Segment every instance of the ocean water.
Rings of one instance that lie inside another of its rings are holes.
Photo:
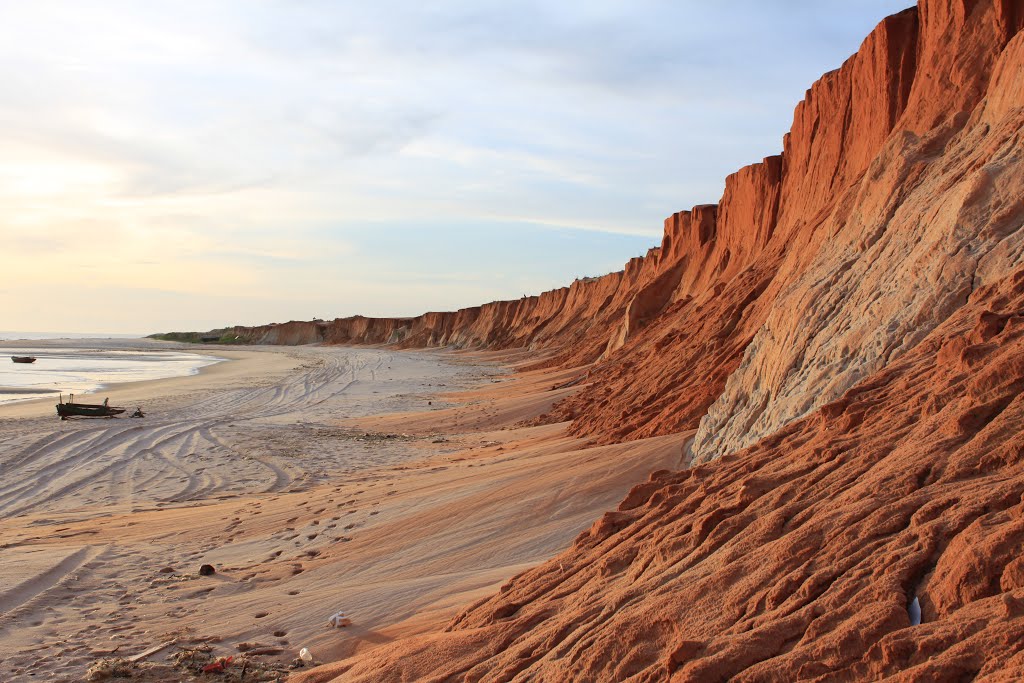
[[[0,330],[0,341],[7,340],[38,340],[61,339],[138,339],[145,335],[139,334],[124,334],[90,333],[46,332],[4,331]]]
[[[110,384],[159,379],[196,374],[200,368],[224,360],[219,358],[175,351],[144,351],[108,349],[35,347],[28,343],[23,347],[5,344],[0,353],[0,404],[49,397],[57,399],[58,395],[95,393]],[[38,360],[32,364],[13,363],[9,356],[34,356]]]

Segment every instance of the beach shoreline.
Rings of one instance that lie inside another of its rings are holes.
[[[113,382],[105,384],[92,391],[76,393],[75,396],[108,396],[113,404],[144,400],[146,396],[178,395],[192,390],[196,385],[195,380],[210,380],[215,383],[221,376],[244,376],[276,371],[285,372],[296,365],[285,352],[264,351],[260,352],[221,348],[210,348],[194,349],[166,342],[155,342],[151,340],[75,340],[69,340],[75,350],[81,348],[138,351],[172,351],[214,358],[218,361],[197,367],[194,372],[177,376],[126,382]],[[33,416],[52,412],[51,400],[62,392],[52,389],[52,396],[14,401],[0,404],[0,418]],[[136,345],[125,346],[126,341],[143,342]],[[242,367],[224,367],[242,363]],[[116,345],[107,345],[108,341],[113,341]],[[6,347],[0,342],[0,351]],[[51,342],[64,340],[44,340]]]
[[[398,637],[425,632],[449,620],[463,604],[495,590],[512,575],[557,553],[651,471],[677,465],[683,442],[678,436],[596,447],[566,435],[564,424],[522,427],[574,389],[555,389],[572,371],[511,372],[531,354],[308,347],[227,349],[233,360],[208,367],[211,372],[112,389],[111,402],[150,393],[158,409],[144,420],[100,420],[59,423],[46,405],[9,405],[0,411],[0,462],[10,474],[0,488],[0,561],[11,568],[0,582],[0,650],[19,653],[0,664],[0,679],[35,676],[78,681],[103,655],[137,654],[168,640],[176,644],[151,659],[162,668],[175,650],[198,643],[221,655],[240,655],[255,642],[271,653],[257,657],[266,667],[288,668],[302,646],[311,649],[317,661],[335,661]],[[341,609],[354,621],[348,629],[331,629],[326,618]],[[197,569],[206,562],[217,568],[213,577],[201,577]]]
[[[571,370],[508,374],[531,355],[520,352],[487,354],[328,347],[230,349],[234,361],[212,365],[210,372],[118,388],[110,401],[148,393],[157,406],[145,420],[98,420],[63,423],[25,404],[0,408],[0,462],[10,474],[0,488],[0,558],[10,570],[0,581],[0,651],[19,653],[0,664],[0,677],[15,680],[30,674],[80,681],[86,669],[106,656],[135,655],[168,640],[176,644],[149,660],[162,667],[177,648],[201,644],[217,654],[241,656],[254,643],[265,646],[260,665],[288,668],[303,646],[320,662],[338,661],[399,636],[424,632],[449,620],[462,605],[493,590],[512,575],[555,554],[651,471],[677,464],[683,441],[678,436],[596,448],[566,435],[564,424],[521,426],[575,389],[555,389]],[[348,629],[331,629],[326,618],[341,609],[354,620]],[[206,562],[217,568],[215,576],[201,577],[197,568]]]

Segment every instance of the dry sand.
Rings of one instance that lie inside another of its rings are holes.
[[[652,470],[678,466],[686,434],[595,448],[565,435],[564,425],[517,427],[574,389],[552,390],[576,371],[507,374],[495,364],[519,359],[515,354],[461,354],[327,347],[215,350],[233,362],[209,366],[200,375],[121,386],[108,391],[112,404],[144,405],[148,418],[59,422],[49,401],[0,407],[0,680],[80,680],[88,666],[107,653],[130,656],[172,639],[177,644],[149,658],[158,662],[190,642],[211,642],[217,654],[238,654],[242,642],[272,648],[262,659],[288,664],[304,646],[320,661],[335,661],[363,649],[433,628],[468,602],[496,589],[503,581],[559,551]],[[348,629],[330,629],[327,617],[342,609],[354,620]],[[205,562],[218,567],[217,575],[200,578],[196,569]]]

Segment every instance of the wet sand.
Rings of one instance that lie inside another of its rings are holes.
[[[320,661],[333,661],[400,636],[422,632],[451,617],[464,604],[497,588],[508,577],[554,554],[653,470],[678,466],[684,435],[595,448],[565,435],[564,425],[519,427],[573,389],[552,390],[569,375],[555,372],[510,375],[497,364],[518,361],[517,354],[462,354],[323,347],[215,350],[234,361],[210,366],[199,375],[127,385],[108,391],[112,404],[144,405],[148,418],[59,422],[49,401],[0,407],[0,648],[1,680],[79,680],[88,666],[106,654],[134,655],[167,641],[176,644],[148,659],[158,662],[186,643],[207,642],[220,654],[237,654],[247,643],[270,647],[265,659],[288,664],[304,646]],[[353,619],[352,627],[333,630],[326,619],[341,609]],[[202,563],[214,564],[218,573],[203,578],[196,572]]]

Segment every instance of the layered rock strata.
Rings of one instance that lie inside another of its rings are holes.
[[[548,420],[573,419],[573,433],[606,442],[664,434],[701,425],[695,448],[698,459],[712,458],[749,444],[829,400],[907,350],[963,302],[975,269],[1013,233],[1017,151],[1012,109],[1020,100],[1014,51],[1007,48],[1022,22],[1018,2],[927,2],[883,20],[842,68],[821,77],[798,106],[782,153],[730,175],[720,204],[695,207],[667,218],[662,244],[617,272],[531,297],[404,319],[354,317],[326,322],[295,322],[231,331],[254,343],[323,343],[505,348],[521,346],[556,351],[554,363],[584,365],[596,362],[584,392],[557,408]],[[991,183],[995,193],[977,200]]]
[[[1019,553],[1024,531],[1024,267],[974,292],[969,302],[902,357],[843,396],[748,449],[682,472],[659,471],[632,490],[616,511],[606,513],[563,554],[510,580],[499,592],[465,609],[442,633],[399,642],[329,668],[311,680],[366,681],[733,681],[950,680],[1018,680],[1024,673],[1024,562]],[[922,621],[914,625],[910,606],[917,599]]]

